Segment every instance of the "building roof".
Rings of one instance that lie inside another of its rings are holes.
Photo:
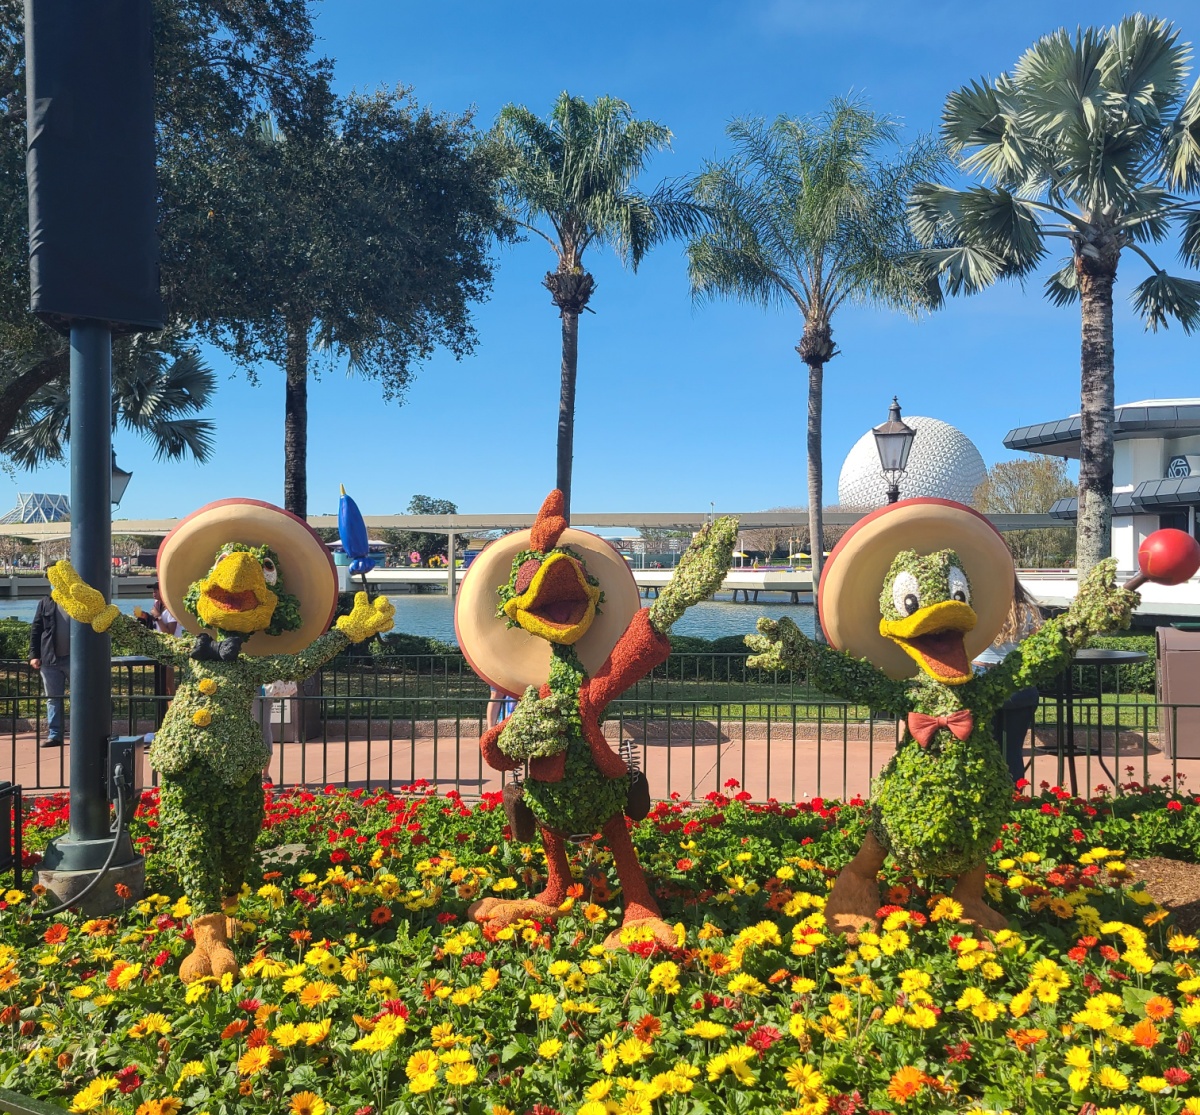
[[[1,524],[48,523],[67,521],[70,517],[70,508],[68,496],[61,494],[33,493],[18,493],[18,502],[15,508],[0,518]]]
[[[1129,440],[1140,437],[1157,436],[1177,438],[1200,434],[1200,399],[1185,399],[1143,400],[1118,406],[1114,411],[1113,440]],[[1066,418],[1012,429],[1003,441],[1007,448],[1064,457],[1079,457],[1080,416],[1076,414]]]

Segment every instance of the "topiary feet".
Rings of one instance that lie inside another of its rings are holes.
[[[858,933],[868,930],[877,931],[879,926],[876,916],[880,903],[878,873],[886,857],[886,851],[873,834],[869,832],[861,848],[852,861],[840,873],[824,907],[824,914],[828,930],[833,934],[843,934],[852,945],[857,942]]]
[[[627,950],[631,945],[646,941],[652,941],[661,947],[675,949],[678,945],[674,929],[659,917],[627,917],[622,926],[608,935],[604,942],[604,949],[611,951]]]
[[[997,932],[1008,927],[1008,921],[1002,914],[988,906],[984,899],[986,872],[986,865],[981,865],[960,877],[951,896],[963,909],[962,921],[988,932]]]
[[[185,984],[206,976],[221,977],[227,973],[236,975],[240,967],[228,943],[225,913],[216,913],[193,918],[192,923],[194,949],[183,961],[180,968],[180,978]]]
[[[521,920],[534,920],[542,922],[553,922],[559,915],[558,908],[542,902],[534,898],[506,900],[488,897],[470,905],[467,912],[470,919],[481,925],[487,925],[493,929],[499,929]]]

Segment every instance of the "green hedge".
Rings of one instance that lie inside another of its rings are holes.
[[[1101,672],[1101,684],[1105,692],[1115,691],[1118,685],[1121,693],[1155,693],[1156,682],[1157,642],[1153,634],[1122,633],[1114,636],[1096,637],[1089,641],[1088,647],[1139,651],[1149,655],[1145,662],[1113,667],[1104,667]]]

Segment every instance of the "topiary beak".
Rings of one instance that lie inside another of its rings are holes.
[[[977,621],[976,613],[969,605],[960,601],[950,600],[936,603],[898,620],[880,619],[879,633],[899,645],[928,676],[944,685],[960,685],[973,677],[962,636],[974,628]]]
[[[514,622],[532,634],[558,644],[571,645],[578,641],[588,630],[595,616],[601,590],[590,584],[580,563],[566,553],[553,553],[545,559],[524,592],[509,599],[504,606],[504,612]]]

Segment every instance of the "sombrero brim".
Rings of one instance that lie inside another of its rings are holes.
[[[865,658],[896,680],[914,675],[919,667],[900,647],[879,633],[880,612],[879,599],[887,572],[898,552],[911,549],[922,555],[950,548],[961,557],[971,588],[971,606],[977,616],[976,626],[964,636],[968,659],[973,659],[991,644],[1002,627],[1013,600],[1015,569],[1007,543],[986,518],[965,505],[942,499],[920,498],[902,501],[880,509],[858,521],[836,545],[822,573],[818,595],[820,622],[830,644],[857,657]]]
[[[269,503],[247,499],[225,499],[208,504],[182,520],[163,540],[157,558],[158,579],[165,604],[187,631],[197,634],[203,630],[198,620],[183,605],[188,586],[207,575],[221,546],[232,543],[271,547],[279,557],[285,590],[299,598],[301,627],[275,636],[258,631],[242,646],[243,653],[257,656],[294,653],[303,649],[328,629],[337,606],[337,579],[332,556],[320,538],[302,519]]]
[[[531,531],[526,528],[490,543],[473,561],[461,585],[455,609],[455,627],[459,646],[472,669],[492,686],[518,697],[531,685],[539,686],[548,680],[552,644],[518,627],[508,627],[506,618],[497,616],[498,588],[509,581],[514,556],[531,547]],[[583,556],[588,573],[597,578],[605,595],[604,603],[587,632],[574,646],[586,670],[593,675],[604,662],[642,603],[631,569],[615,549],[595,534],[567,527],[557,545],[573,548]]]

